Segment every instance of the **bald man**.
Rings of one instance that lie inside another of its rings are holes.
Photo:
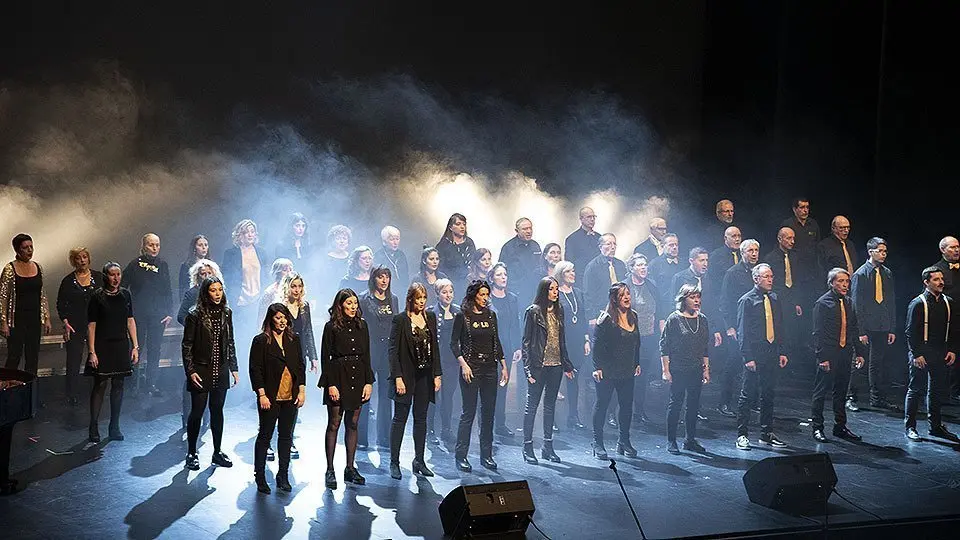
[[[635,247],[634,253],[644,255],[648,261],[652,261],[664,253],[664,239],[668,232],[666,222],[663,218],[655,217],[650,220],[648,225],[649,229],[649,236]]]
[[[133,308],[137,322],[138,341],[143,376],[138,376],[136,389],[146,388],[154,397],[162,397],[162,391],[156,387],[159,364],[161,343],[165,328],[173,319],[173,303],[171,282],[167,263],[159,257],[160,251],[160,238],[156,234],[148,233],[142,237],[140,256],[130,261],[123,272],[121,286],[129,289],[132,294]]]
[[[849,240],[849,235],[851,228],[850,222],[845,216],[839,215],[834,217],[831,223],[831,235],[820,242],[817,247],[819,264],[823,279],[826,279],[826,271],[833,268],[841,268],[846,270],[851,276],[855,270],[859,268],[856,248]]]
[[[953,299],[957,299],[960,287],[960,245],[957,238],[949,235],[940,240],[939,247],[942,257],[932,266],[941,270],[943,277],[943,293]],[[950,367],[950,400],[960,404],[960,363],[956,362]]]
[[[594,210],[590,207],[585,206],[579,210],[580,227],[565,238],[563,253],[566,259],[574,264],[577,273],[581,274],[585,271],[587,264],[600,254],[599,243],[600,234],[594,230],[597,216]]]

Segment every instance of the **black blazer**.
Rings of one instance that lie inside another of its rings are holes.
[[[300,339],[295,335],[282,351],[274,340],[268,343],[266,334],[260,333],[253,339],[250,352],[249,365],[249,373],[252,387],[255,393],[260,388],[264,388],[267,396],[273,403],[276,399],[284,367],[288,369],[293,379],[294,392],[296,396],[298,386],[306,384],[305,365],[302,357]]]
[[[411,320],[405,311],[393,317],[389,347],[390,377],[388,382],[391,398],[398,402],[407,403],[411,402],[415,381],[416,370]],[[431,366],[434,377],[441,376],[442,372],[440,361],[438,332],[436,314],[426,311],[425,318],[430,341]],[[396,395],[396,386],[394,381],[401,377],[407,390],[405,395],[400,396]],[[435,402],[433,383],[431,379],[429,391],[430,401]]]
[[[534,304],[528,307],[525,312],[525,322],[521,350],[524,369],[527,378],[539,379],[541,368],[542,370],[547,337],[546,319],[540,307]],[[564,372],[572,372],[574,367],[569,358],[566,343],[562,306],[556,313],[559,324],[559,335],[560,359]]]
[[[213,350],[212,343],[213,339],[211,322],[208,317],[201,315],[195,306],[189,310],[185,320],[182,342],[182,357],[184,369],[187,377],[196,372],[196,365],[208,366],[210,362]],[[238,364],[236,354],[231,309],[224,307],[222,313],[222,319],[223,329],[220,335],[220,349],[223,363],[227,365],[232,373],[238,371]]]
[[[242,255],[239,247],[234,246],[225,250],[220,266],[224,280],[225,292],[230,300],[235,303],[241,293],[243,276],[242,267]],[[270,270],[269,266],[271,262],[259,246],[254,246],[258,258],[260,262],[260,292],[267,288],[272,282],[269,275]]]

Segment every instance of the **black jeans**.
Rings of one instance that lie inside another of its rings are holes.
[[[508,393],[511,388],[515,391],[517,398],[519,404],[525,396],[525,385],[526,381],[523,372],[522,364],[518,362],[517,365],[519,375],[510,379],[507,386],[498,389],[496,398],[495,417],[495,424],[498,428],[506,426],[506,402],[508,397]],[[497,377],[499,380],[499,368],[496,369]]]
[[[723,339],[720,347],[713,348],[711,343],[710,349],[718,356],[716,364],[719,369],[717,374],[720,388],[720,396],[718,405],[724,405],[731,406],[734,399],[734,390],[739,388],[741,382],[740,380],[743,370],[742,358],[739,351],[739,342],[731,336],[727,336],[724,330]],[[710,356],[712,361],[714,356]]]
[[[163,335],[165,328],[159,321],[166,315],[149,313],[137,316],[137,324],[138,344],[140,348],[140,365],[143,370],[143,380],[148,388],[155,386],[159,369],[159,364]]]
[[[871,403],[875,403],[884,399],[884,392],[887,382],[887,373],[886,357],[891,347],[888,343],[888,336],[892,332],[867,332],[869,343],[869,353],[866,368],[852,372],[846,397],[858,401],[860,387],[869,386],[869,398]]]
[[[916,427],[916,418],[920,397],[926,392],[929,425],[932,429],[942,425],[941,408],[947,390],[950,366],[947,366],[943,358],[946,354],[946,350],[940,350],[924,357],[926,361],[926,367],[921,369],[911,363],[909,367],[909,381],[905,401],[905,428]]]
[[[264,410],[258,406],[259,424],[259,429],[255,444],[254,469],[256,475],[262,477],[265,471],[267,449],[272,438],[275,426],[278,431],[278,443],[277,454],[279,462],[279,472],[283,473],[288,471],[290,459],[290,451],[292,443],[293,432],[298,410],[292,399],[288,401],[272,401],[270,409]]]
[[[376,415],[377,437],[377,445],[387,449],[390,445],[392,420],[393,416],[392,406],[393,402],[390,396],[390,382],[389,371],[377,371],[375,386],[377,393],[377,410]],[[364,413],[361,410],[361,417],[360,422],[363,422]],[[362,408],[367,410],[370,406]],[[369,413],[366,414],[367,418],[369,418]]]
[[[834,415],[834,430],[844,427],[847,421],[845,405],[847,390],[851,376],[851,359],[853,354],[852,345],[819,359],[815,378],[811,414],[812,421],[811,425],[813,430],[824,430],[824,418],[823,413],[825,398],[828,392],[832,392],[832,404]],[[821,360],[830,360],[830,372],[825,371],[818,366]]]
[[[473,380],[469,384],[460,375],[459,380],[463,405],[462,412],[460,418],[454,457],[458,459],[466,458],[469,450],[473,424],[477,411],[478,399],[481,405],[480,424],[480,453],[483,458],[492,457],[493,433],[494,414],[497,400],[499,371],[497,363],[488,366],[473,368]]]
[[[80,368],[83,363],[84,352],[86,352],[87,336],[86,327],[74,333],[64,345],[66,352],[66,386],[65,388],[67,397],[74,398],[79,397],[80,383],[82,376]]]
[[[672,380],[670,387],[670,395],[667,410],[667,433],[668,441],[672,442],[676,441],[678,422],[685,397],[686,399],[686,408],[685,419],[686,439],[693,441],[696,437],[697,417],[703,383],[703,370],[695,367],[678,369],[671,372]]]
[[[552,441],[553,428],[555,416],[556,403],[563,372],[562,366],[549,366],[541,369],[535,383],[528,383],[527,388],[526,403],[523,426],[524,443],[532,442],[533,432],[537,408],[538,408],[542,397],[543,401],[543,437],[545,441]]]
[[[656,334],[648,336],[642,336],[640,356],[641,374],[639,377],[634,377],[635,386],[634,401],[634,413],[639,414],[645,412],[644,408],[646,393],[654,368],[654,356],[658,354],[658,343],[659,335]],[[657,368],[656,373],[662,371]]]
[[[12,442],[13,424],[0,426],[0,484],[6,483],[9,479],[10,458]]]
[[[193,454],[197,453],[197,444],[203,416],[209,401],[210,419],[210,427],[213,435],[214,453],[220,453],[224,421],[223,410],[227,392],[227,388],[212,390],[208,392],[199,392],[191,393],[191,408],[188,420],[187,432],[188,438],[188,453]]]
[[[760,425],[761,435],[766,435],[772,432],[775,391],[780,369],[777,356],[772,357],[756,360],[756,371],[751,371],[743,367],[743,377],[738,404],[737,418],[738,422],[738,435],[748,436],[748,429],[750,414],[750,405],[754,400],[759,390],[760,414]]]
[[[9,328],[9,336],[7,340],[7,350],[6,369],[18,369],[22,356],[24,360],[24,371],[36,375],[38,369],[40,340],[42,331],[39,313],[33,313],[26,311],[17,311],[15,316],[14,325]]]
[[[433,381],[432,368],[417,371],[414,387],[406,389],[410,399],[409,402],[394,401],[394,412],[390,439],[391,457],[391,463],[399,463],[399,456],[407,420],[412,407],[414,419],[413,434],[416,458],[422,461],[424,457],[425,444],[427,427],[427,413],[433,391]]]
[[[460,378],[460,371],[459,364],[455,363],[451,364],[442,364],[443,371],[441,388],[438,403],[434,403],[429,409],[428,416],[428,429],[435,432],[436,424],[436,417],[439,408],[440,423],[441,433],[446,434],[451,433],[453,428],[452,419],[453,406],[459,389],[459,385],[456,380]]]
[[[633,399],[635,386],[634,377],[610,379],[605,378],[596,382],[597,398],[593,414],[594,441],[601,444],[603,440],[603,431],[606,414],[613,397],[615,391],[617,395],[619,410],[619,441],[628,443],[630,439],[629,431],[633,414]]]

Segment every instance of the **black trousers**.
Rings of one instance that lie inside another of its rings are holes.
[[[14,424],[8,424],[10,425],[0,426],[0,484],[4,484],[9,480],[10,464],[12,441],[12,436]]]
[[[375,385],[377,393],[377,410],[376,414],[377,440],[377,446],[385,448],[390,447],[391,430],[393,414],[392,407],[393,402],[390,396],[390,384],[389,370],[377,372]],[[364,417],[364,413],[362,409],[360,422],[362,424]],[[358,445],[361,441],[358,432]],[[369,422],[369,412],[366,416]],[[364,407],[363,409],[369,409],[369,407]]]
[[[498,390],[498,381],[499,375],[498,364],[492,366],[473,369],[473,380],[469,384],[460,375],[459,380],[463,405],[459,423],[455,452],[456,459],[464,458],[468,455],[473,424],[477,412],[478,400],[481,406],[480,423],[480,453],[483,458],[492,457],[494,415],[498,393],[503,393],[504,389]]]
[[[545,441],[552,441],[553,427],[555,419],[556,403],[560,385],[563,375],[563,366],[549,366],[541,369],[535,383],[528,383],[527,388],[526,402],[523,426],[524,443],[532,442],[533,432],[536,414],[542,396],[543,404],[543,437]]]
[[[415,448],[415,455],[418,460],[423,460],[424,456],[427,425],[427,413],[433,391],[433,377],[431,368],[417,371],[414,388],[406,388],[411,401],[407,402],[394,401],[394,412],[390,437],[391,463],[399,463],[399,456],[406,423],[412,407],[414,417],[413,436]]]
[[[264,410],[258,406],[259,422],[259,429],[255,444],[254,466],[255,474],[262,477],[265,471],[267,449],[272,438],[275,426],[278,431],[277,453],[279,464],[279,472],[283,473],[288,471],[290,459],[290,451],[292,443],[294,426],[296,421],[298,410],[292,399],[288,401],[272,401],[270,409]]]
[[[750,406],[759,392],[760,407],[760,425],[761,435],[769,434],[772,430],[775,392],[780,369],[777,356],[756,360],[756,371],[750,371],[744,367],[742,373],[743,377],[738,404],[737,418],[738,422],[738,435],[748,435],[748,429],[750,414]]]
[[[718,379],[720,390],[720,397],[718,405],[732,405],[734,400],[734,391],[740,387],[743,368],[742,358],[739,351],[739,342],[734,338],[723,333],[721,346],[712,349],[719,357],[716,364],[719,368]],[[711,361],[715,357],[711,356]]]
[[[870,403],[875,403],[884,399],[884,391],[888,383],[887,370],[887,355],[891,348],[888,344],[888,336],[890,332],[867,332],[869,343],[869,356],[867,360],[866,369],[857,370],[851,373],[847,397],[854,400],[858,400],[861,388],[868,387]]]
[[[81,384],[82,374],[80,370],[86,350],[87,338],[86,327],[74,333],[64,345],[66,353],[66,384],[65,388],[67,397],[74,398],[78,398]]]
[[[188,420],[187,432],[188,438],[188,452],[192,454],[197,453],[197,443],[204,413],[209,402],[210,418],[210,428],[213,435],[214,453],[220,453],[224,421],[223,410],[227,392],[227,388],[212,390],[208,392],[191,392],[191,408]]]
[[[456,380],[460,378],[460,370],[458,364],[443,364],[442,368],[443,372],[441,383],[441,388],[438,402],[431,405],[428,414],[428,428],[431,432],[435,432],[436,428],[436,420],[439,408],[440,425],[441,433],[446,434],[451,433],[453,428],[452,417],[454,406],[459,390],[459,385]]]
[[[655,357],[658,353],[659,348],[658,345],[659,335],[655,334],[648,336],[641,336],[641,348],[640,355],[641,375],[638,377],[634,377],[635,389],[633,404],[635,414],[639,414],[644,412],[644,408],[646,393],[654,371],[659,372],[662,370],[654,370]]]
[[[157,380],[163,335],[165,328],[159,321],[166,315],[147,312],[137,316],[137,324],[138,344],[140,348],[140,365],[143,372],[142,378],[148,388],[155,385]]]
[[[14,325],[9,328],[10,335],[7,339],[7,350],[6,369],[19,369],[21,357],[24,361],[24,371],[36,375],[38,369],[40,340],[42,331],[39,313],[33,313],[26,311],[17,311],[15,316]]]
[[[854,349],[849,345],[842,349],[837,348],[826,354],[821,353],[821,359],[818,360],[814,384],[811,417],[813,430],[824,430],[824,417],[823,412],[826,395],[830,392],[832,396],[832,404],[834,415],[834,429],[845,427],[847,419],[845,405],[847,391],[851,376],[851,361]],[[830,372],[826,371],[819,367],[819,361],[830,360]]]
[[[943,358],[946,354],[946,350],[940,350],[924,357],[926,361],[926,367],[921,369],[911,363],[909,367],[909,381],[905,401],[905,428],[916,427],[916,416],[921,396],[926,395],[929,426],[934,429],[942,424],[941,408],[946,396],[950,366],[947,366]]]
[[[671,371],[672,379],[669,400],[667,407],[667,433],[668,441],[672,442],[676,441],[678,423],[685,398],[686,402],[685,421],[686,439],[693,441],[696,437],[696,429],[700,400],[703,384],[703,370],[698,368],[684,368]]]
[[[524,400],[525,396],[526,379],[523,373],[522,363],[517,362],[517,371],[518,375],[513,377],[509,380],[508,385],[498,390],[496,398],[495,423],[496,427],[502,427],[506,425],[506,405],[509,389],[513,389],[516,394],[518,404]],[[497,379],[499,379],[499,370],[497,373]]]
[[[611,379],[606,378],[596,382],[597,398],[593,414],[594,441],[602,444],[604,424],[607,411],[612,400],[616,391],[619,411],[618,419],[619,423],[619,441],[624,442],[630,442],[629,431],[633,414],[633,401],[635,385],[634,377]]]

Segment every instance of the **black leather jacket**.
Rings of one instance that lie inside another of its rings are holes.
[[[524,329],[522,341],[521,352],[526,377],[538,379],[543,365],[544,355],[547,342],[547,329],[545,315],[539,306],[534,304],[527,308],[524,315]],[[564,372],[570,372],[575,369],[569,358],[566,345],[563,312],[557,312],[559,327],[559,335],[560,359]]]
[[[188,377],[196,372],[195,365],[209,365],[213,350],[213,338],[212,321],[209,314],[200,314],[194,305],[189,311],[185,320],[182,344],[182,357],[184,369]],[[220,334],[220,341],[221,361],[233,372],[239,371],[236,354],[232,321],[232,311],[225,306],[221,313],[221,322],[223,328]]]

